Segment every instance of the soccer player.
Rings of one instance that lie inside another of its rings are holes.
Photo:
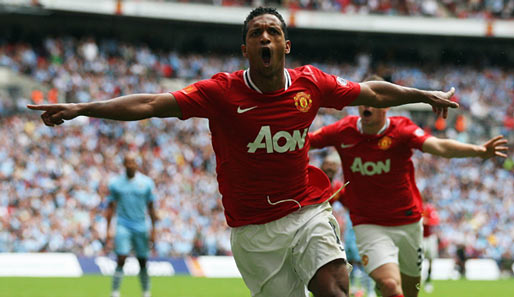
[[[426,280],[424,284],[424,288],[425,292],[429,293],[433,292],[434,288],[431,280],[432,264],[432,260],[438,257],[438,239],[434,229],[439,223],[439,217],[437,212],[435,208],[429,203],[424,203],[422,215],[423,219],[423,245],[424,255],[428,262],[428,272]]]
[[[123,275],[123,267],[126,259],[132,248],[134,251],[140,266],[139,277],[143,292],[143,297],[151,297],[150,282],[146,264],[149,254],[149,243],[155,243],[155,225],[157,218],[154,209],[154,203],[155,199],[154,190],[154,183],[150,178],[137,171],[138,166],[136,160],[135,155],[131,153],[127,153],[124,158],[125,173],[112,180],[109,185],[109,195],[107,199],[108,203],[106,214],[107,224],[107,232],[106,245],[110,248],[112,238],[110,230],[110,223],[115,212],[117,216],[117,222],[114,247],[115,252],[117,256],[117,265],[113,277],[111,297],[120,297],[120,287]],[[151,231],[149,235],[148,231],[148,224],[146,218],[146,212],[150,216],[151,222]]]
[[[387,109],[371,107],[364,104],[359,107],[359,116],[349,116],[309,134],[312,148],[335,147],[341,159],[345,181],[350,182],[344,193],[344,204],[349,209],[356,236],[358,248],[366,271],[375,281],[383,297],[396,297],[400,296],[413,297],[418,295],[422,258],[422,201],[414,179],[414,170],[411,158],[413,149],[448,158],[469,157],[479,157],[486,159],[495,156],[506,157],[506,140],[499,136],[491,139],[482,145],[465,144],[453,140],[437,138],[429,135],[405,117],[386,117]],[[369,84],[382,78],[374,77],[366,80]]]
[[[348,273],[344,250],[339,237],[339,228],[327,200],[330,196],[330,183],[322,171],[308,164],[309,142],[307,136],[308,130],[320,107],[342,108],[348,105],[367,105],[383,107],[416,102],[430,103],[437,113],[446,116],[448,108],[455,108],[459,105],[449,100],[455,91],[429,91],[407,88],[384,82],[355,83],[323,72],[312,66],[304,66],[294,69],[285,69],[285,55],[291,51],[291,43],[287,38],[286,24],[276,9],[259,7],[251,11],[243,25],[242,53],[249,61],[249,69],[228,73],[218,73],[210,79],[197,82],[179,91],[159,94],[134,94],[105,101],[73,104],[28,105],[32,109],[45,111],[41,116],[46,125],[53,126],[82,115],[117,120],[138,120],[154,117],[177,117],[184,120],[193,117],[208,118],[217,165],[216,171],[227,223],[231,228],[231,247],[237,265],[252,296],[280,297],[287,296],[306,296],[309,289],[316,296],[348,296]]]

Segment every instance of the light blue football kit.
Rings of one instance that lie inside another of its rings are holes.
[[[118,255],[128,255],[132,247],[135,253],[138,258],[148,258],[149,252],[149,236],[148,231],[149,227],[149,223],[146,215],[149,202],[155,201],[154,188],[154,182],[148,177],[138,172],[134,176],[131,180],[124,174],[113,179],[109,185],[110,194],[107,199],[107,203],[116,202],[116,207],[117,223],[115,239],[115,253]]]

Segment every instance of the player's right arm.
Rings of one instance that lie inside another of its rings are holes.
[[[425,103],[430,104],[437,115],[447,118],[448,108],[457,108],[460,106],[455,102],[451,101],[456,89],[452,88],[447,92],[437,91],[427,91],[405,87],[383,81],[368,81],[359,84],[361,89],[359,96],[350,105],[356,106],[361,105],[383,108],[388,107],[412,103]]]
[[[82,103],[32,105],[28,105],[27,107],[34,110],[41,110],[45,112],[40,116],[47,126],[61,125],[65,120],[70,120],[79,116],[84,116],[124,121],[132,121],[155,117],[181,117],[182,114],[178,104],[173,95],[169,93],[162,93],[160,94],[136,94],[118,97],[110,100]]]

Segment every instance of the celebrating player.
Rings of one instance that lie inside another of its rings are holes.
[[[134,155],[129,153],[124,158],[125,173],[114,179],[109,185],[109,191],[108,204],[106,216],[107,222],[107,236],[106,240],[107,246],[111,247],[111,240],[110,225],[114,212],[117,216],[117,222],[114,249],[117,256],[117,264],[113,278],[111,297],[119,297],[121,281],[123,276],[123,268],[125,261],[131,250],[133,248],[139,263],[140,267],[139,277],[143,291],[143,297],[150,297],[150,282],[146,265],[149,254],[149,242],[155,243],[155,225],[157,218],[154,209],[154,183],[150,178],[137,171],[137,163]],[[146,216],[147,210],[151,220],[152,229],[149,237]]]
[[[216,171],[227,223],[232,227],[231,246],[238,268],[253,296],[307,296],[307,288],[317,296],[348,296],[348,273],[344,250],[340,242],[338,225],[326,200],[331,196],[328,178],[318,169],[308,165],[308,130],[320,106],[341,109],[348,105],[367,105],[383,107],[416,102],[430,103],[437,113],[446,116],[448,107],[455,108],[459,105],[449,100],[454,92],[428,91],[402,87],[384,82],[355,83],[327,74],[312,66],[305,66],[294,69],[285,69],[285,55],[291,51],[291,43],[287,38],[286,24],[276,9],[259,7],[250,12],[243,25],[242,54],[248,59],[250,68],[232,73],[218,73],[210,79],[200,81],[179,91],[161,94],[135,94],[100,102],[30,106],[28,108],[45,111],[41,116],[46,125],[53,126],[81,115],[118,120],[138,120],[153,117],[177,117],[184,120],[193,117],[208,118],[217,165]]]
[[[422,258],[422,201],[414,179],[414,170],[411,158],[413,149],[448,158],[469,157],[480,157],[485,159],[495,156],[507,157],[504,153],[507,149],[505,145],[507,141],[500,136],[491,139],[482,145],[465,144],[453,140],[437,138],[429,135],[405,117],[386,117],[387,109],[370,107],[362,105],[358,107],[360,116],[349,116],[309,134],[312,148],[335,147],[342,161],[344,180],[351,182],[345,189],[344,205],[349,209],[360,254],[367,273],[376,281],[383,297],[396,297],[400,296],[413,297],[418,295]],[[374,77],[366,80],[368,83],[383,79]]]

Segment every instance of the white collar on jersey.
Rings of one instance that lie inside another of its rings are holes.
[[[386,118],[386,122],[384,126],[375,134],[378,135],[379,135],[383,133],[390,125],[390,119],[388,118]],[[363,132],[361,119],[360,116],[357,122],[357,128],[362,135],[363,133]]]
[[[263,94],[263,93],[254,83],[251,78],[250,73],[250,68],[246,69],[243,74],[244,81],[248,88],[249,88],[261,94]],[[285,82],[284,91],[288,89],[291,85],[291,78],[289,73],[286,68],[285,70],[284,68]]]

